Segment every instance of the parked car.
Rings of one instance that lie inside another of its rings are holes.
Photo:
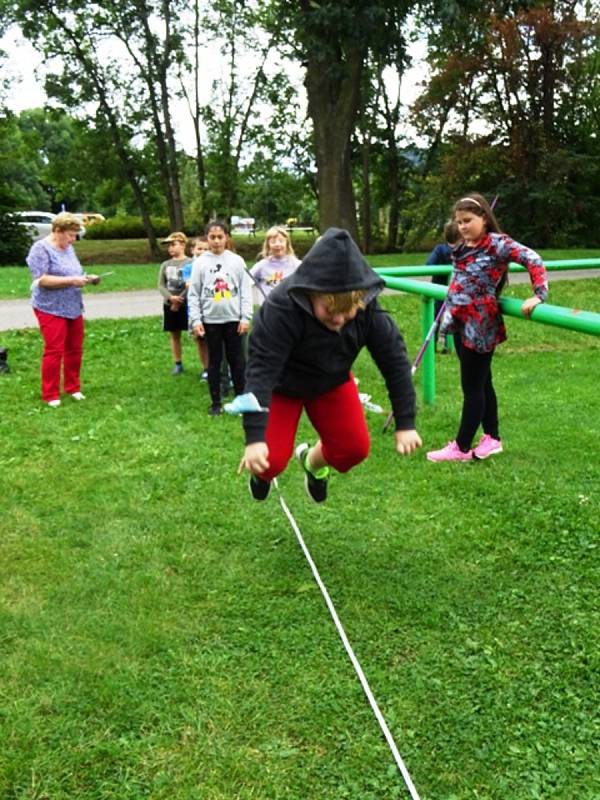
[[[36,211],[24,211],[20,212],[16,212],[14,216],[18,218],[19,224],[25,226],[30,232],[32,237],[32,241],[36,241],[45,237],[50,234],[53,220],[56,215],[50,212]]]

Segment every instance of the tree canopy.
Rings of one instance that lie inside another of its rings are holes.
[[[155,243],[152,216],[167,216],[171,228],[197,228],[213,214],[253,216],[266,225],[294,217],[323,228],[334,224],[348,228],[367,247],[426,246],[436,238],[454,197],[473,188],[499,198],[498,211],[504,228],[535,245],[598,245],[600,214],[596,200],[600,173],[599,3],[564,0],[489,0],[459,3],[452,0],[362,2],[358,0],[220,0],[190,4],[177,0],[111,0],[80,5],[72,0],[0,0],[3,22],[16,24],[45,58],[48,108],[1,116],[4,134],[0,150],[0,182],[13,208],[40,207],[136,214],[143,220],[151,244]],[[400,93],[410,64],[410,40],[426,41],[426,66],[409,106]],[[182,105],[186,106],[196,135],[194,151],[184,151],[178,128]]]

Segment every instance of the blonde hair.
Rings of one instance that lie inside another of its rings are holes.
[[[356,309],[361,309],[365,308],[364,300],[367,294],[367,290],[362,289],[343,292],[331,293],[310,292],[311,297],[322,299],[328,313],[347,313]]]
[[[291,256],[295,255],[289,234],[285,228],[278,226],[273,226],[267,230],[260,254],[262,258],[266,258],[270,255],[269,248],[269,241],[276,236],[280,236],[286,240],[286,255]]]
[[[52,220],[52,232],[60,232],[73,231],[80,232],[82,225],[81,220],[73,214],[69,212],[61,212]]]
[[[189,238],[187,242],[187,246],[186,250],[190,255],[194,253],[193,252],[196,246],[200,242],[206,244],[208,250],[208,243],[206,235],[201,235],[195,237]]]

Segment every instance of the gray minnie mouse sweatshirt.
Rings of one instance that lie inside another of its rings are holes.
[[[249,322],[253,311],[251,281],[242,258],[226,249],[221,255],[205,252],[194,260],[188,293],[188,303],[190,324],[192,328],[199,323],[218,324],[237,321]]]

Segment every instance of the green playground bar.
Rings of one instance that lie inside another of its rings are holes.
[[[600,314],[579,309],[562,307],[544,303],[537,305],[528,319],[521,311],[522,300],[507,297],[499,299],[503,315],[526,319],[530,321],[562,328],[600,337]],[[448,289],[442,285],[396,276],[400,273],[406,275],[406,270],[425,270],[421,273],[410,273],[427,275],[444,273],[432,272],[437,269],[450,271],[451,267],[428,267],[386,268],[376,270],[385,280],[387,288],[419,295],[423,298],[422,327],[424,339],[434,323],[433,300],[444,300]],[[421,364],[424,403],[431,404],[435,402],[436,383],[435,378],[435,347],[433,337],[426,349]],[[600,265],[600,259],[586,259],[585,266]],[[565,269],[576,268],[572,261],[554,263],[569,264]],[[581,268],[582,264],[580,259],[577,267]],[[394,276],[390,275],[390,270],[394,270]],[[546,266],[551,267],[552,262],[548,262]]]

